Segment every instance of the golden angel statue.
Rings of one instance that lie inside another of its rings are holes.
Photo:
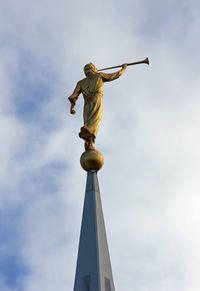
[[[78,82],[72,95],[68,98],[71,103],[71,114],[75,114],[76,112],[74,108],[77,100],[80,94],[82,93],[84,100],[84,109],[83,113],[84,123],[80,130],[79,137],[85,140],[85,150],[93,150],[95,141],[102,116],[102,112],[103,102],[102,102],[104,82],[112,81],[120,77],[127,68],[127,64],[123,64],[121,69],[119,71],[112,73],[103,73],[98,71],[94,64],[90,63],[85,65],[84,72],[86,77]]]

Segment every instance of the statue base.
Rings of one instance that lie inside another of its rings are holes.
[[[87,150],[82,154],[80,159],[80,163],[83,169],[88,172],[89,171],[93,170],[96,171],[100,170],[103,165],[104,161],[103,155],[97,150],[95,149],[89,149],[91,150]]]

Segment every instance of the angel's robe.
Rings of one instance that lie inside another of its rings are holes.
[[[73,93],[69,98],[70,102],[75,105],[76,102],[80,94],[82,93],[84,98],[84,108],[83,112],[84,126],[80,130],[79,136],[85,140],[90,137],[96,138],[96,137],[102,116],[103,104],[103,98],[102,100],[104,82],[112,81],[120,77],[121,74],[119,70],[118,72],[112,73],[106,74],[108,73],[99,73],[91,74],[78,82],[75,89]]]

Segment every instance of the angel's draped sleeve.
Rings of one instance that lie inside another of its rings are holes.
[[[71,104],[75,104],[82,90],[81,89],[80,81],[79,81],[76,86],[72,95],[68,97],[68,98],[71,103]]]
[[[112,73],[103,73],[101,72],[100,74],[102,78],[103,82],[106,82],[114,80],[120,77],[121,76],[121,72],[119,71]]]

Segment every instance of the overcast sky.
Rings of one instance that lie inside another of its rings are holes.
[[[79,165],[79,160],[84,148],[82,140],[77,136],[82,123],[83,99],[81,95],[76,106],[77,114],[73,116],[69,114],[70,107],[67,98],[72,93],[77,82],[84,77],[83,66],[91,61],[99,68],[141,60],[149,56],[150,66],[144,65],[129,67],[120,79],[105,84],[103,118],[96,141],[96,148],[104,154],[105,164],[98,174],[110,253],[116,291],[200,291],[200,105],[200,3],[196,0],[170,0],[166,1],[146,0],[101,1],[57,0],[0,0],[0,149],[0,291],[69,291],[73,289],[86,178],[86,174]]]

